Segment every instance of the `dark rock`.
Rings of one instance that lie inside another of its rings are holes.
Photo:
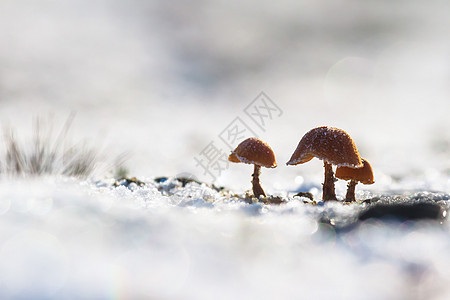
[[[285,203],[285,202],[282,197],[276,196],[269,196],[267,197],[262,197],[261,200],[264,204],[275,204],[279,205],[280,204]]]
[[[194,182],[200,185],[202,184],[201,182],[193,178],[185,177],[176,177],[175,179],[181,183],[182,185],[182,187],[184,187],[189,183]]]
[[[161,177],[157,177],[153,180],[157,183],[162,183],[168,180],[168,177],[163,176]]]
[[[225,187],[221,186],[217,186],[213,184],[212,185],[211,187],[218,192],[226,190],[225,189]]]
[[[115,182],[114,182],[113,186],[117,187],[120,186],[124,186],[128,188],[130,184],[134,183],[135,184],[140,187],[144,186],[145,184],[145,183],[139,180],[135,177],[131,177],[133,178],[123,178],[119,179]]]
[[[296,196],[301,197],[305,197],[311,199],[309,200],[314,200],[313,198],[313,194],[309,192],[300,192],[296,194],[295,193],[294,197]]]
[[[362,203],[367,204],[371,204],[376,202],[380,200],[382,198],[378,197],[374,197],[372,198],[366,199],[362,201]]]
[[[382,219],[395,219],[401,221],[413,220],[428,219],[433,219],[438,220],[444,218],[444,211],[440,205],[431,202],[427,203],[423,202],[424,203],[408,204],[394,204],[390,205],[384,204],[377,204],[371,207],[367,210],[360,214],[358,218],[361,221],[366,220],[371,218]]]

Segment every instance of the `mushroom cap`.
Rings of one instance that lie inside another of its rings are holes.
[[[314,157],[330,163],[337,166],[346,166],[356,168],[362,167],[361,158],[354,142],[348,133],[341,129],[325,126],[312,129],[303,136],[289,161],[286,165],[295,165],[304,163],[309,161]]]
[[[232,162],[240,162],[249,164],[253,164],[269,168],[274,168],[277,166],[274,153],[268,144],[261,140],[253,137],[251,137],[241,142],[231,154],[229,155],[228,160]]]
[[[362,159],[363,167],[361,168],[352,168],[344,166],[338,167],[337,168],[335,174],[336,177],[343,180],[354,180],[360,182],[364,184],[372,184],[375,182],[374,180],[372,167],[368,161],[364,159]]]

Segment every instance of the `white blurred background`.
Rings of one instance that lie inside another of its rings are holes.
[[[26,134],[31,131],[33,117],[52,115],[61,125],[71,112],[75,112],[74,138],[88,138],[111,156],[124,152],[130,153],[127,165],[132,176],[152,177],[190,172],[202,180],[213,182],[193,160],[212,140],[227,154],[229,150],[217,137],[236,117],[246,118],[243,109],[263,90],[281,109],[284,114],[269,121],[265,133],[253,124],[252,129],[275,150],[279,168],[262,171],[262,181],[267,190],[293,189],[309,178],[320,183],[323,170],[321,162],[315,160],[303,166],[289,167],[284,166],[304,133],[317,126],[328,125],[346,129],[354,139],[362,155],[372,163],[377,182],[372,189],[389,188],[399,178],[413,177],[411,188],[450,190],[450,164],[450,27],[450,4],[443,0],[419,1],[351,1],[265,1],[159,1],[77,0],[65,1],[43,0],[1,0],[0,6],[0,114],[2,125],[9,124]],[[249,189],[252,169],[247,165],[232,165],[214,181],[238,190]],[[417,182],[427,183],[418,187]]]

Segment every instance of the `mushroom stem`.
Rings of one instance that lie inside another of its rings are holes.
[[[322,200],[325,201],[333,200],[337,200],[335,192],[335,187],[334,182],[336,181],[332,167],[332,165],[326,161],[324,161],[325,175],[323,186],[323,193]]]
[[[266,195],[260,184],[259,178],[261,166],[255,164],[254,167],[254,172],[252,175],[253,179],[252,181],[253,193],[256,198],[259,198],[262,194],[265,198]]]
[[[350,180],[347,186],[346,200],[347,202],[351,202],[356,201],[355,198],[355,188],[358,182],[355,180]]]

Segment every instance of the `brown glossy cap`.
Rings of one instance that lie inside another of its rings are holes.
[[[367,160],[363,159],[362,160],[363,164],[363,168],[352,168],[343,166],[341,167],[337,167],[335,175],[338,178],[344,180],[354,180],[360,182],[364,184],[373,184],[374,182],[373,172],[372,168],[370,164]]]
[[[316,157],[337,166],[347,166],[357,168],[362,167],[361,158],[354,142],[348,133],[338,128],[323,126],[311,130],[303,136],[287,165],[295,165],[307,162],[313,158]]]
[[[250,164],[254,164],[262,166],[269,168],[274,168],[277,166],[274,153],[268,144],[256,138],[252,137],[245,140],[240,143],[234,151],[229,155],[228,160],[232,162],[240,162]]]

